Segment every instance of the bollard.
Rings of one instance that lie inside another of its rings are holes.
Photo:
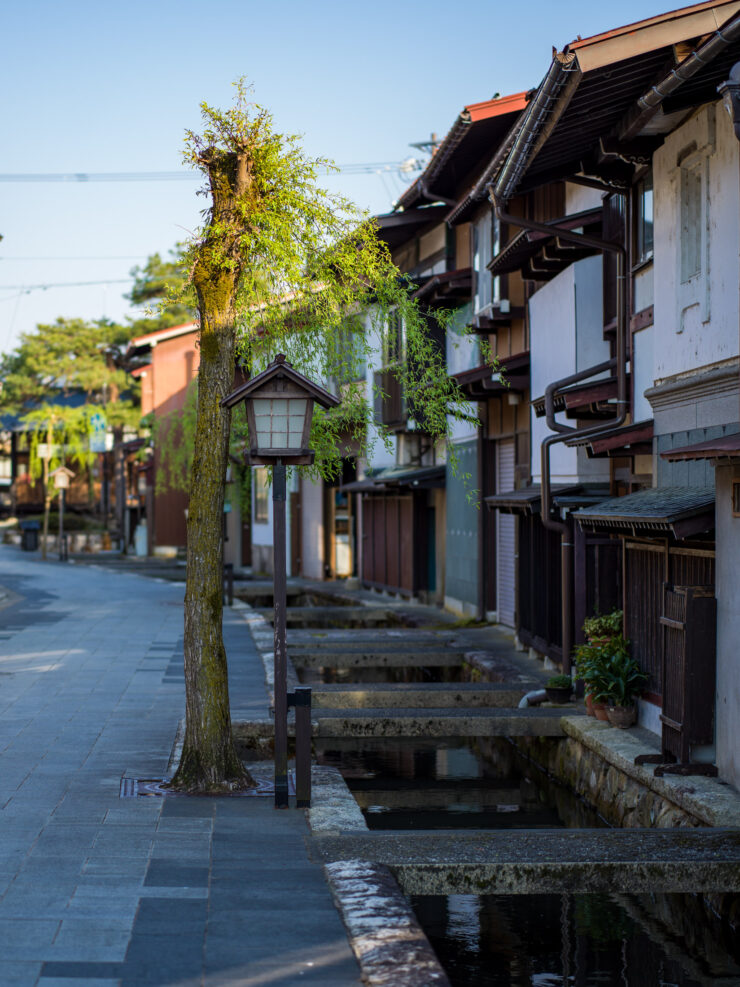
[[[224,590],[223,594],[224,600],[229,606],[233,606],[234,594],[234,568],[233,563],[225,563],[223,568]]]
[[[296,728],[296,804],[298,808],[311,806],[311,763],[312,759],[311,738],[311,706],[312,696],[310,687],[300,686],[289,697],[289,703],[295,707],[296,716],[295,720]]]

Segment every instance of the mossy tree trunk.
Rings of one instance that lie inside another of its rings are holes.
[[[235,362],[235,303],[240,274],[239,261],[229,256],[228,230],[236,237],[239,226],[236,206],[241,193],[237,155],[213,151],[202,160],[209,173],[213,202],[210,223],[198,254],[192,276],[198,297],[200,318],[200,360],[198,376],[198,400],[187,526],[187,562],[184,647],[186,696],[186,729],[181,760],[172,786],[192,791],[234,790],[254,785],[234,748],[231,725],[226,655],[222,635],[223,519],[224,490],[231,419],[230,411],[220,404],[233,387]]]

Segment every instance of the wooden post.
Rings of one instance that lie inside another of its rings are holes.
[[[311,687],[302,686],[296,688],[293,694],[293,704],[295,708],[296,724],[296,807],[301,808],[311,807],[311,761],[312,757],[311,744]]]
[[[288,808],[287,739],[287,668],[286,613],[287,598],[286,585],[286,466],[278,459],[273,469],[273,532],[274,554],[273,567],[274,611],[274,712],[275,740],[274,744],[275,786],[275,808]]]

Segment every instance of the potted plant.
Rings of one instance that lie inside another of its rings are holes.
[[[605,676],[608,667],[609,657],[608,643],[610,639],[597,644],[580,644],[574,651],[577,678],[584,682],[586,712],[591,716],[606,721],[606,703],[601,699],[607,688]]]
[[[620,728],[626,728],[634,724],[637,714],[636,699],[647,681],[647,675],[642,672],[634,658],[629,654],[628,643],[621,636],[618,640],[618,646],[611,657],[605,678],[606,687],[602,695],[607,704],[607,718],[611,724]]]
[[[621,635],[623,623],[623,610],[615,609],[608,614],[602,615],[596,613],[585,620],[582,626],[583,632],[591,645],[597,646],[604,643],[613,638]]]
[[[573,684],[569,675],[559,674],[550,678],[545,687],[548,698],[552,703],[564,703],[568,702],[573,690]]]

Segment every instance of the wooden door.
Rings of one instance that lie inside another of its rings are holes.
[[[498,621],[509,627],[515,627],[516,623],[516,518],[512,515],[497,511],[497,601]],[[497,444],[497,493],[504,493],[515,488],[515,440],[500,440]]]

